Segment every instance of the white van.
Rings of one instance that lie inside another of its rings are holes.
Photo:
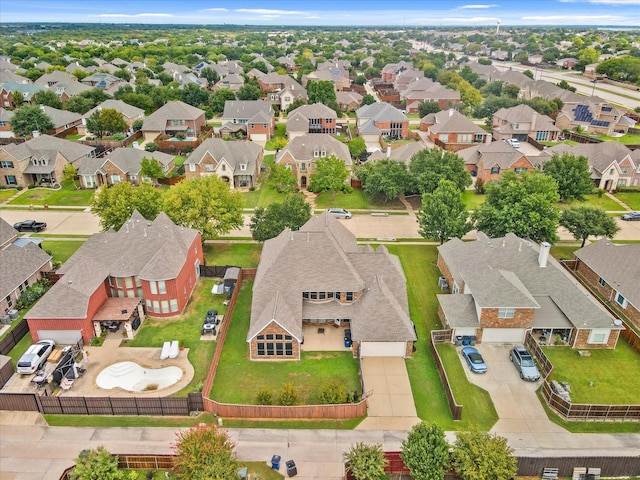
[[[17,364],[17,373],[22,374],[32,374],[39,370],[47,360],[55,345],[55,342],[48,340],[42,340],[30,346],[24,354],[20,358]]]

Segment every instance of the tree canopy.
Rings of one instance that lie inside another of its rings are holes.
[[[258,241],[263,242],[278,235],[286,228],[293,230],[297,230],[311,218],[311,207],[304,199],[302,195],[291,193],[286,195],[284,201],[270,204],[266,208],[260,207],[255,209],[254,214],[251,218],[250,227],[253,239]]]
[[[558,186],[558,193],[561,200],[565,201],[574,200],[583,200],[585,195],[590,193],[594,190],[594,185],[591,179],[587,157],[581,156],[576,156],[565,152],[560,155],[554,153],[551,160],[545,163],[543,168],[543,172],[555,179]]]
[[[110,454],[102,445],[94,449],[88,449],[82,450],[76,459],[76,466],[69,476],[73,480],[124,480],[125,476],[124,472],[118,469],[118,457]]]
[[[243,218],[242,214],[243,204],[241,193],[229,189],[229,185],[217,176],[211,175],[191,180],[183,180],[168,190],[164,197],[163,210],[172,220],[175,224],[198,230],[202,233],[202,240],[216,239],[221,235],[229,233],[232,229],[239,228],[243,225]]]
[[[618,226],[614,218],[608,216],[605,210],[599,207],[588,205],[577,205],[563,210],[560,216],[559,224],[571,232],[575,239],[582,242],[581,247],[584,247],[585,243],[589,236],[601,236],[613,238],[620,228]]]
[[[427,101],[418,104],[418,112],[421,119],[430,113],[436,113],[440,111],[440,108],[437,102]]]
[[[409,470],[412,478],[415,480],[442,480],[450,464],[449,453],[449,446],[445,438],[444,432],[441,428],[434,424],[429,424],[422,422],[413,426],[406,440],[403,441],[401,447],[401,457],[404,463]]]
[[[309,81],[307,85],[308,104],[321,103],[328,105],[331,101],[335,102],[336,98],[336,95],[333,82],[326,80],[320,80],[318,81]]]
[[[529,238],[536,242],[548,241],[553,242],[558,238],[556,233],[559,217],[559,211],[554,205],[559,199],[556,182],[553,178],[538,172],[523,173],[520,178],[512,171],[506,171],[498,183],[488,185],[485,204],[473,214],[477,228],[491,237],[500,237],[511,231],[521,238]]]
[[[517,473],[517,460],[512,456],[513,450],[508,445],[505,438],[484,432],[474,431],[462,431],[456,433],[456,440],[454,444],[452,456],[456,474],[464,480],[506,480],[514,477]]]
[[[94,111],[86,120],[87,130],[95,135],[99,138],[102,138],[106,133],[115,134],[124,132],[127,128],[127,124],[121,113],[114,109],[108,108]]]
[[[310,182],[308,190],[314,192],[332,192],[332,202],[335,198],[335,192],[348,190],[351,187],[346,184],[349,174],[346,168],[344,161],[334,155],[327,156],[329,157],[320,158],[315,161],[315,172],[310,174]]]
[[[287,167],[287,165],[276,163],[272,163],[269,167],[269,174],[267,183],[274,188],[280,193],[285,193],[293,191],[297,183],[297,181],[291,169]]]
[[[62,109],[62,102],[59,97],[54,91],[46,89],[47,90],[41,90],[34,93],[31,100],[32,105],[43,105],[58,109]]]
[[[472,183],[471,177],[469,173],[465,168],[464,161],[456,154],[452,152],[438,149],[425,149],[415,154],[412,158],[409,167],[409,171],[414,178],[415,188],[419,193],[432,193],[437,187],[440,180],[444,178],[453,182],[459,190],[463,190]]]
[[[144,178],[149,178],[153,181],[159,178],[164,178],[164,172],[162,167],[160,163],[155,158],[151,157],[152,158],[143,157],[141,161],[140,176]]]
[[[405,194],[411,183],[411,179],[405,164],[391,159],[383,159],[374,162],[370,161],[359,167],[357,171],[357,176],[361,180],[363,192],[368,196],[375,196],[379,195],[384,197],[386,201],[395,199]]]
[[[118,230],[131,216],[134,210],[138,210],[143,217],[148,220],[153,220],[162,209],[162,192],[149,184],[145,184],[135,187],[128,182],[121,182],[109,188],[104,187],[97,191],[91,205],[91,210],[99,217],[101,226],[104,231],[112,228]]]
[[[226,432],[220,429],[213,424],[200,424],[200,425],[177,434],[177,442],[174,446],[175,453],[173,473],[178,480],[194,480],[227,479],[237,478],[238,463],[234,451],[235,445]]]
[[[43,133],[53,129],[54,127],[53,123],[49,116],[45,113],[36,105],[25,105],[14,111],[14,114],[11,120],[11,129],[16,135],[30,134],[34,131],[38,131]]]
[[[468,218],[469,214],[462,200],[462,193],[452,181],[441,179],[434,193],[425,193],[422,197],[422,207],[417,214],[420,235],[427,239],[438,239],[441,245],[451,238],[460,238],[472,229],[472,225]]]

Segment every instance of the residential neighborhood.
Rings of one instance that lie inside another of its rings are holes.
[[[437,475],[454,470],[458,478],[482,478],[464,467],[465,435],[477,435],[477,445],[494,441],[507,469],[495,478],[636,478],[640,465],[637,455],[640,388],[632,374],[640,369],[640,106],[637,96],[640,37],[637,27],[529,26],[492,21],[476,25],[413,25],[361,26],[254,23],[252,7],[227,6],[198,11],[195,18],[235,13],[235,23],[156,24],[3,22],[0,46],[0,463],[8,478],[26,478],[29,458],[36,478],[64,478],[105,445],[116,470],[130,464],[131,478],[194,478],[180,470],[188,435],[203,435],[193,444],[214,446],[204,454],[226,459],[218,478],[371,478],[358,473],[360,454],[389,478],[423,478],[417,466],[429,452],[444,451]],[[76,437],[85,428],[86,444],[43,467],[50,441],[66,429]],[[288,11],[264,9],[265,18],[297,17],[304,5]],[[412,457],[412,441],[442,442]],[[134,5],[122,18],[146,22]],[[459,13],[478,11],[455,0]]]

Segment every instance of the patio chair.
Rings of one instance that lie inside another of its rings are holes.
[[[70,390],[74,382],[74,381],[69,379],[65,377],[64,376],[60,383],[60,386],[63,391],[67,391]]]

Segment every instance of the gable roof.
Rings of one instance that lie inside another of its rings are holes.
[[[416,340],[409,316],[406,289],[406,281],[398,260],[383,247],[374,252],[369,246],[358,246],[353,235],[337,220],[326,213],[312,218],[297,232],[286,229],[278,236],[265,242],[254,284],[250,326],[247,338],[248,342],[271,322],[276,321],[298,339],[302,339],[302,322],[304,318],[351,318],[352,337],[358,341],[407,341]],[[302,292],[363,292],[352,304],[344,304],[334,301],[319,303],[305,301],[302,297]],[[301,269],[303,263],[307,268]]]
[[[356,115],[359,121],[363,122],[370,119],[377,123],[378,122],[386,122],[391,121],[408,122],[408,117],[392,105],[384,102],[377,102],[372,104],[362,106],[356,111]]]
[[[544,155],[550,158],[555,153],[561,155],[565,152],[577,156],[586,156],[589,164],[596,173],[601,174],[613,163],[619,163],[626,157],[631,155],[631,150],[623,144],[619,142],[603,142],[594,144],[581,144],[572,146],[562,143],[549,148],[544,151]]]
[[[321,157],[313,154],[316,152],[325,152],[327,157],[334,155],[345,162],[348,167],[352,165],[351,157],[347,145],[341,142],[332,136],[324,133],[312,134],[307,133],[293,138],[279,153],[276,158],[277,163],[285,153],[289,153],[296,161],[313,161]]]
[[[18,237],[18,231],[14,229],[12,225],[0,217],[0,248],[7,243],[12,240]]]
[[[144,115],[144,110],[134,106],[128,104],[121,100],[108,99],[103,102],[87,112],[83,116],[83,118],[87,118],[96,111],[104,109],[113,109],[117,111],[122,114],[125,119],[128,119]]]
[[[105,281],[109,276],[118,277],[136,276],[144,280],[168,280],[176,277],[184,265],[189,249],[199,235],[197,230],[176,226],[162,211],[154,221],[148,221],[135,211],[119,231],[110,230],[106,232],[92,235],[57,272],[64,275],[36,304],[28,314],[28,318],[86,318],[90,297]]]
[[[0,85],[0,90],[5,90],[8,92],[12,92],[19,91],[23,96],[24,102],[30,102],[32,97],[36,92],[44,90],[44,87],[37,85],[30,84],[26,83],[18,83],[13,81],[9,81]]]
[[[0,278],[0,297],[5,298],[34,274],[40,270],[49,263],[51,256],[35,244],[31,242],[27,242],[22,246],[11,244],[0,250]],[[4,221],[0,218],[0,223]]]
[[[388,154],[379,150],[374,152],[369,156],[368,161],[374,161],[388,158],[392,160],[402,162],[408,165],[415,154],[427,148],[422,142],[412,142],[393,149]]]
[[[82,117],[81,114],[64,110],[58,109],[44,105],[40,105],[40,110],[46,114],[51,120],[55,128],[65,127],[67,125],[75,123],[81,121]]]
[[[428,129],[433,133],[472,133],[485,135],[488,133],[465,116],[456,110],[452,109],[449,109],[434,113],[429,114],[421,119],[420,123],[432,124]]]
[[[578,259],[584,263],[614,289],[625,297],[629,303],[640,309],[640,244],[617,245],[604,238],[578,249],[574,254]]]
[[[566,319],[577,328],[619,328],[613,324],[614,319],[586,289],[576,282],[553,257],[549,256],[546,267],[542,268],[538,263],[539,245],[510,233],[501,238],[490,239],[483,232],[478,232],[477,240],[470,242],[453,239],[438,247],[439,253],[449,269],[455,282],[469,291],[478,305],[487,308],[530,308],[539,309],[543,305],[555,305]]]
[[[289,132],[308,132],[309,130],[310,119],[337,119],[337,115],[334,110],[321,103],[317,103],[310,105],[303,105],[295,109],[288,114],[286,125],[286,130]]]
[[[96,149],[93,147],[47,135],[41,135],[19,144],[9,144],[0,147],[8,153],[14,158],[19,161],[35,157],[45,157],[53,161],[59,152],[69,163],[73,163],[90,155]]]
[[[224,111],[222,117],[224,122],[234,119],[241,120],[249,120],[261,113],[266,114],[269,119],[275,114],[271,105],[271,104],[262,100],[236,101],[228,101],[225,102]]]
[[[78,175],[95,175],[103,167],[105,163],[110,162],[126,175],[138,175],[141,167],[142,158],[156,159],[162,166],[165,172],[167,167],[173,160],[173,156],[162,152],[149,152],[133,148],[118,147],[111,152],[100,158],[91,158],[84,160],[78,170]]]
[[[460,150],[456,152],[467,164],[477,165],[482,158],[485,168],[489,168],[497,164],[502,170],[510,168],[516,162],[526,156],[506,142],[500,141],[487,144],[484,143]]]
[[[206,154],[210,155],[218,162],[224,159],[234,171],[241,164],[247,164],[246,174],[253,172],[260,156],[263,150],[261,146],[251,141],[228,141],[218,138],[208,138],[198,146],[184,162],[186,164],[200,164]]]
[[[550,117],[540,114],[529,106],[525,104],[521,104],[510,108],[502,108],[493,114],[493,117],[508,123],[513,130],[508,131],[517,131],[522,133],[523,129],[513,129],[513,125],[523,123],[531,123],[531,128],[527,131],[559,131]],[[496,129],[502,132],[508,128],[502,127]]]
[[[187,120],[192,121],[204,116],[204,111],[196,107],[194,107],[181,101],[170,101],[144,119],[142,131],[164,131],[167,126],[167,121],[172,120]]]

